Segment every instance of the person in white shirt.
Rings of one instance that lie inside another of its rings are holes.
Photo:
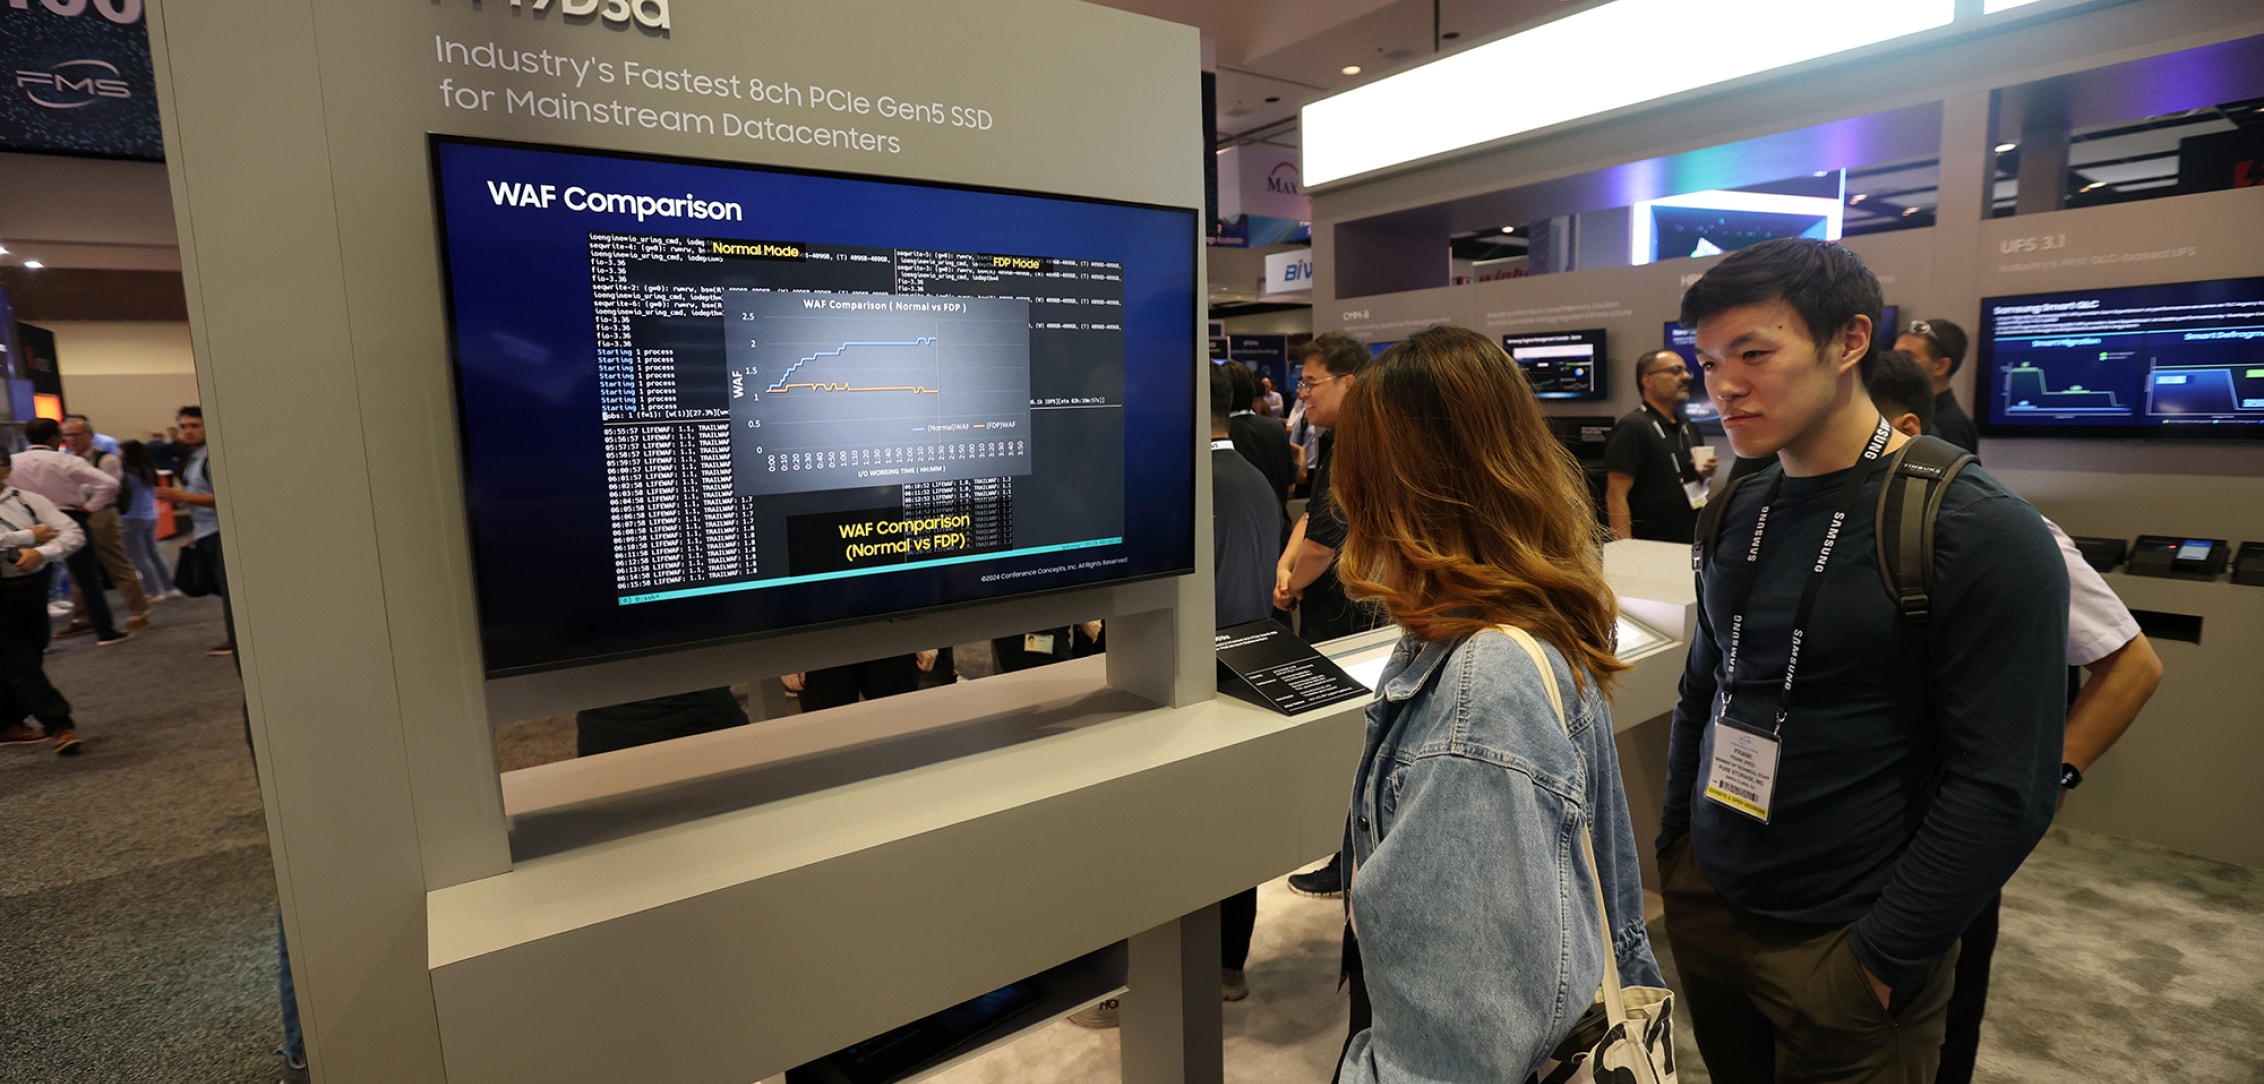
[[[148,627],[150,602],[141,586],[140,577],[126,551],[117,499],[109,507],[89,512],[85,526],[89,541],[88,548],[125,601],[129,619],[122,629],[129,634]],[[61,425],[62,449],[86,461],[120,483],[122,498],[125,484],[121,456],[100,449],[95,431],[83,415],[68,415]],[[68,637],[94,631],[87,617],[83,594],[90,584],[99,591],[100,579],[88,581],[74,577],[73,594],[80,615],[57,636]]]
[[[2048,518],[2043,521],[2058,545],[2070,585],[2066,663],[2089,674],[2071,701],[2064,736],[2060,803],[2127,730],[2162,680],[2163,664],[2127,607],[2085,559],[2065,531]],[[2002,902],[2001,892],[1974,918],[1961,939],[1936,1084],[1969,1084],[1973,1079]],[[1918,361],[1899,351],[1884,352],[1866,385],[1888,423],[1912,437],[1932,429],[1933,415],[1929,379]]]
[[[35,418],[24,425],[24,437],[31,447],[13,456],[13,482],[17,488],[46,498],[85,531],[90,513],[113,507],[119,490],[119,481],[78,456],[60,450],[61,428],[53,419]],[[96,587],[83,592],[85,617],[96,634],[98,644],[106,646],[124,641],[129,634],[114,626],[105,595],[101,589],[101,565],[92,548],[76,547],[66,561],[73,580]]]
[[[58,755],[76,755],[82,750],[68,702],[47,678],[42,663],[51,628],[45,606],[52,565],[83,547],[84,534],[80,526],[43,496],[9,485],[12,466],[10,454],[0,448],[0,656],[0,745],[51,743]],[[37,718],[45,732],[25,726],[26,718]]]

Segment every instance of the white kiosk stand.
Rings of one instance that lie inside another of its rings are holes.
[[[754,1081],[1027,975],[1046,976],[1045,1019],[1126,985],[1124,1066],[1132,1082],[1220,1079],[1215,901],[1332,850],[1360,725],[1357,703],[1291,720],[1213,697],[1208,514],[1198,515],[1195,574],[489,683],[479,659],[426,146],[430,132],[908,177],[1179,206],[1201,206],[1198,43],[1193,29],[1053,0],[732,2],[717,0],[162,1],[152,5],[151,36],[250,711],[284,916],[316,1079],[340,1082]],[[1107,657],[498,779],[489,724],[1096,618],[1110,620]],[[575,845],[513,860],[513,821],[528,829],[610,822],[624,835],[552,834]],[[883,114],[882,98],[985,109],[988,129]],[[626,79],[632,61],[640,71],[735,79],[730,95],[686,93],[683,81]],[[889,136],[887,152],[821,143],[807,132],[852,127]],[[1208,512],[1208,473],[1199,469],[1189,507]],[[1095,952],[1130,937],[1128,960]]]

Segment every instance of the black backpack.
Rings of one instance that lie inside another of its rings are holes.
[[[1954,478],[1977,457],[1954,445],[1929,435],[1910,439],[1887,460],[1888,478],[1882,487],[1876,512],[1877,556],[1884,589],[1910,624],[1923,625],[1930,617],[1930,592],[1933,578],[1934,528],[1939,509]],[[1742,483],[1754,476],[1749,474],[1732,481],[1700,511],[1693,547],[1693,570],[1701,573],[1718,537],[1722,515]]]

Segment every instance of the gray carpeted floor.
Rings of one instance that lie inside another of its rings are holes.
[[[275,1001],[272,873],[232,665],[203,651],[222,639],[216,601],[163,602],[154,628],[123,645],[98,649],[84,637],[56,644],[49,671],[77,705],[89,751],[75,760],[56,758],[43,747],[0,748],[0,1083],[262,1084],[272,1080],[279,1026]],[[2264,1081],[2264,1011],[2246,988],[2264,969],[2264,873],[2099,834],[2056,829],[2009,887],[1979,1079],[1996,1082]],[[1249,973],[1253,997],[1225,1007],[1228,1080],[1258,1082],[1325,1081],[1343,1037],[1345,1005],[1335,986],[1340,921],[1337,903],[1294,897],[1277,881],[1264,887]],[[935,1078],[955,1084],[1116,1080],[1116,1034],[1058,1024]],[[509,723],[497,733],[500,761],[513,768],[572,755],[570,718]],[[1683,1082],[1709,1081],[1683,1030]],[[962,671],[987,672],[987,650],[962,648]]]
[[[85,755],[58,759],[44,745],[0,747],[0,821],[6,840],[0,867],[0,1082],[187,1084],[271,1081],[280,1029],[275,987],[275,898],[261,801],[242,724],[240,689],[231,660],[204,653],[224,638],[217,599],[159,602],[152,627],[119,645],[98,648],[89,636],[57,641],[47,658],[48,674],[73,702]]]

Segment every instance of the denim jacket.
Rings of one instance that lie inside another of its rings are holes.
[[[1374,1026],[1353,1039],[1342,1065],[1343,1084],[1414,1082],[1516,1082],[1526,1080],[1595,999],[1604,958],[1580,833],[1591,824],[1620,974],[1626,984],[1664,986],[1644,925],[1638,861],[1606,703],[1592,684],[1581,688],[1561,654],[1543,643],[1565,705],[1568,741],[1531,658],[1510,636],[1492,631],[1455,641],[1402,640],[1383,673],[1378,696],[1368,709],[1366,745],[1355,781],[1348,853],[1356,860],[1348,899],[1374,1012]]]

